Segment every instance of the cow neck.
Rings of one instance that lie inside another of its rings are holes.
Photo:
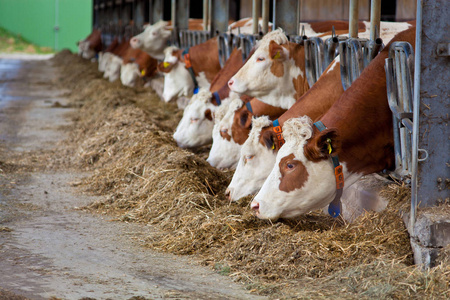
[[[320,120],[329,128],[337,128],[341,145],[339,156],[349,172],[363,175],[392,168],[394,162],[393,145],[392,114],[388,105],[386,90],[386,79],[384,69],[384,61],[388,55],[387,46],[364,71],[361,75]]]
[[[302,95],[306,93],[310,88],[306,77],[305,59],[305,55],[304,46],[300,44],[289,42],[288,45],[288,49],[290,54],[290,58],[294,60],[296,66],[301,70],[301,74],[295,78],[292,78],[292,82],[294,86],[296,92],[294,96],[295,100],[299,99]]]
[[[225,85],[228,87],[228,82],[237,71],[243,66],[242,53],[241,49],[234,48],[230,56],[221,70],[217,74],[214,78],[211,83],[210,90],[213,91],[217,90],[221,88]]]
[[[199,76],[199,72],[204,72],[206,78],[208,82],[212,82],[212,81],[216,75],[221,69],[218,56],[218,47],[217,38],[212,38],[203,43],[191,47],[189,52],[191,61],[195,76]]]
[[[189,71],[189,75],[190,74],[194,84],[194,94],[197,94],[199,89],[199,87],[194,70],[193,69],[191,60],[190,56],[189,51],[190,48],[186,48],[182,53],[182,56],[185,64],[185,68]]]
[[[269,117],[269,119],[277,118],[278,117],[282,114],[288,110],[282,108],[270,105],[255,98],[248,102],[247,103],[247,108],[253,115],[258,117],[259,116],[265,115]]]

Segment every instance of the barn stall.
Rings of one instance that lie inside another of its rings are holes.
[[[318,211],[290,220],[283,220],[273,223],[255,218],[249,208],[250,196],[232,204],[226,199],[224,192],[233,174],[232,170],[219,170],[212,167],[205,161],[210,146],[187,151],[177,147],[172,135],[183,113],[173,103],[165,104],[152,89],[143,87],[133,88],[124,87],[118,82],[110,83],[101,78],[96,65],[67,52],[61,52],[54,59],[63,75],[59,84],[74,91],[70,94],[71,104],[80,108],[73,116],[74,124],[73,139],[67,142],[75,166],[93,171],[94,175],[85,179],[82,186],[103,198],[84,209],[113,214],[117,220],[150,224],[159,230],[152,235],[141,238],[148,247],[183,255],[196,255],[202,263],[247,285],[252,292],[275,297],[332,297],[339,289],[340,297],[347,298],[365,297],[396,298],[449,297],[448,247],[441,251],[432,269],[425,271],[416,268],[409,233],[401,216],[411,211],[411,189],[406,180],[383,180],[382,197],[389,200],[387,208],[379,213],[367,212],[349,223],[342,219],[335,219]],[[189,15],[177,12],[185,12],[202,18],[201,9],[207,7],[206,2],[172,1],[172,7],[161,1],[94,1],[95,23],[101,30],[104,41],[112,41],[113,36],[133,35],[144,22],[173,18],[173,23],[183,24]],[[348,1],[333,2],[333,9],[328,1],[295,1],[301,21],[322,20],[333,18],[346,19],[332,15],[340,8],[347,13]],[[231,9],[227,18],[237,19],[250,14],[250,1],[222,1]],[[262,12],[273,20],[274,10],[283,11],[283,3],[263,1],[262,5],[269,3]],[[398,20],[414,17],[406,8],[414,4],[402,5],[402,1],[397,1]],[[449,212],[448,202],[430,206],[419,213]],[[369,19],[369,1],[360,1],[359,11],[360,19]],[[223,24],[223,20],[210,16],[211,26],[210,37]],[[182,45],[184,27],[180,25],[171,43]],[[381,15],[392,20],[396,14],[381,11]],[[213,16],[216,2],[209,3]],[[291,35],[298,35],[297,28],[291,28]],[[304,19],[304,13],[309,11],[310,19]]]

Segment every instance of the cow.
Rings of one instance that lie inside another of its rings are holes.
[[[286,109],[272,106],[254,98],[247,102],[242,101],[237,105],[230,106],[226,115],[231,117],[222,119],[220,126],[220,131],[216,130],[213,136],[213,145],[207,160],[211,166],[219,168],[234,168],[238,162],[237,158],[239,157],[240,150],[243,144],[246,140],[252,127],[252,118],[264,115],[273,120],[280,116]],[[233,147],[226,146],[229,144],[233,145]]]
[[[114,82],[120,78],[120,72],[123,61],[123,57],[125,57],[130,50],[129,40],[123,39],[121,43],[116,47],[113,50],[109,55],[105,53],[106,57],[102,57],[102,64],[105,64],[105,71],[103,77],[109,79],[110,82]]]
[[[107,63],[109,62],[109,58],[119,46],[119,42],[117,37],[115,37],[110,45],[103,51],[99,52],[98,65],[98,70],[101,72],[105,72]]]
[[[168,47],[164,50],[165,57],[163,62],[158,65],[158,69],[164,76],[163,98],[165,102],[169,102],[175,98],[184,96],[188,97],[192,96],[195,88],[209,88],[212,81],[221,68],[219,63],[217,38],[212,38],[205,42],[184,50],[172,46]]]
[[[221,103],[227,99],[229,94],[228,81],[243,64],[241,49],[234,49],[223,67],[216,76],[211,83],[210,89],[202,88],[199,92],[192,97],[188,105],[184,110],[183,116],[173,136],[178,145],[183,148],[191,148],[201,146],[212,142],[212,131],[214,124],[213,118],[215,110]]]
[[[339,198],[341,193],[364,175],[391,169],[395,166],[392,117],[387,98],[384,64],[389,52],[390,42],[362,72],[360,76],[340,97],[324,115],[312,122],[308,116],[288,119],[284,124],[282,133],[286,142],[278,152],[275,165],[260,190],[251,203],[251,207],[258,218],[265,219],[292,218],[330,204],[331,213],[338,214],[340,209]],[[406,41],[415,47],[415,26],[396,35],[393,41]]]
[[[279,146],[277,143],[272,143],[272,141],[277,141],[273,126],[269,123],[260,121],[258,124],[264,124],[264,127],[254,126],[251,130],[256,132],[250,134],[249,140],[244,143],[235,173],[226,193],[230,200],[235,201],[249,194],[253,194],[259,190],[273,167]],[[278,120],[281,129],[286,120],[296,117],[307,115],[314,119],[327,111],[343,92],[340,76],[340,61],[339,56],[328,67],[319,79],[307,93],[302,97],[284,114]],[[381,36],[385,42],[389,42],[397,32],[405,30],[413,24],[412,22],[406,23],[399,23],[381,22]],[[359,34],[363,38],[367,38],[369,34],[368,30]]]
[[[97,29],[94,29],[90,35],[83,40],[78,42],[78,55],[84,58],[85,59],[90,59],[94,58],[96,54],[102,50],[103,46],[101,38],[101,31]]]
[[[143,32],[135,36],[130,39],[130,44],[132,48],[137,49],[144,51],[155,59],[160,60],[164,60],[164,50],[167,46],[167,42],[171,36],[171,29],[169,26],[169,22],[161,20],[154,24],[145,26]]]
[[[120,78],[123,85],[130,87],[134,87],[138,82],[139,78],[150,78],[155,74],[157,67],[158,61],[143,51],[138,49],[134,49],[130,48],[123,59],[122,66],[121,64]]]

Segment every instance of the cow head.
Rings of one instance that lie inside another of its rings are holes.
[[[164,77],[163,98],[165,102],[169,102],[177,97],[181,97],[183,96],[188,97],[192,95],[194,87],[194,83],[192,78],[189,72],[185,67],[184,63],[180,61],[180,57],[179,53],[178,48],[171,46],[172,47],[167,47],[164,51],[165,56],[164,61],[158,65],[158,71],[162,73]]]
[[[122,64],[120,71],[120,78],[123,85],[130,87],[134,87],[138,81],[141,76],[141,74],[139,70],[139,65],[136,63],[128,63],[126,64]]]
[[[229,80],[228,84],[231,90],[240,94],[245,94],[259,99],[271,105],[287,109],[295,103],[295,99],[296,91],[294,82],[300,75],[303,79],[303,72],[296,64],[295,60],[291,56],[288,45],[288,39],[281,29],[267,33],[259,43],[253,55],[247,61],[241,69]]]
[[[164,59],[164,55],[163,50],[167,46],[167,42],[171,35],[171,29],[167,26],[169,22],[160,20],[156,23],[152,25],[145,26],[142,33],[131,38],[130,43],[131,47],[135,49],[140,49],[146,52],[153,57],[159,60]]]
[[[207,160],[210,165],[217,168],[235,168],[238,161],[241,145],[235,143],[231,137],[232,133],[231,130],[232,124],[236,110],[243,106],[243,102],[235,93],[230,93],[230,100],[223,104],[216,110],[215,117],[215,123],[212,136],[213,142],[208,159]]]
[[[113,55],[110,58],[109,62],[106,67],[105,74],[104,72],[104,77],[109,79],[110,82],[113,82],[119,79],[120,75],[120,72],[123,60],[120,57]]]
[[[202,88],[197,94],[192,97],[188,105],[184,110],[183,116],[173,136],[178,145],[183,148],[189,148],[201,146],[210,143],[212,140],[212,132],[214,124],[213,115],[217,107],[211,103],[212,93],[207,89]]]
[[[259,218],[275,220],[279,218],[291,218],[324,207],[332,201],[336,193],[336,184],[333,165],[329,157],[328,142],[331,142],[332,151],[339,151],[339,144],[336,129],[327,129],[313,136],[313,130],[310,118],[305,116],[300,118],[294,118],[285,122],[283,126],[283,133],[286,143],[279,149],[274,167],[259,192],[251,203],[251,207]]]
[[[272,123],[267,116],[256,118],[252,120],[252,128],[248,137],[241,149],[237,167],[226,193],[231,201],[236,201],[245,196],[256,193],[261,187],[272,169],[275,162],[276,154],[276,143],[274,143],[273,136],[269,130],[266,134],[261,130]],[[267,139],[267,142],[263,146],[261,143],[261,139]]]

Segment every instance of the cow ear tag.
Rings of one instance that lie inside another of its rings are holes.
[[[273,56],[273,59],[277,59],[281,58],[281,56],[280,51],[276,51],[278,52]]]
[[[326,141],[327,143],[327,148],[330,155],[332,152],[331,139],[329,138],[328,137]]]
[[[141,76],[145,76],[146,73],[144,68],[141,72]]]
[[[275,143],[273,143],[271,149],[274,150],[275,150]]]
[[[333,202],[330,203],[328,207],[328,212],[331,217],[335,218],[339,216],[341,212],[340,206],[340,202],[339,200],[336,204],[334,200]]]
[[[170,66],[170,63],[168,62],[163,62],[164,69],[165,68],[166,68]]]
[[[199,91],[199,87],[195,87],[193,93],[193,94],[197,94]]]

